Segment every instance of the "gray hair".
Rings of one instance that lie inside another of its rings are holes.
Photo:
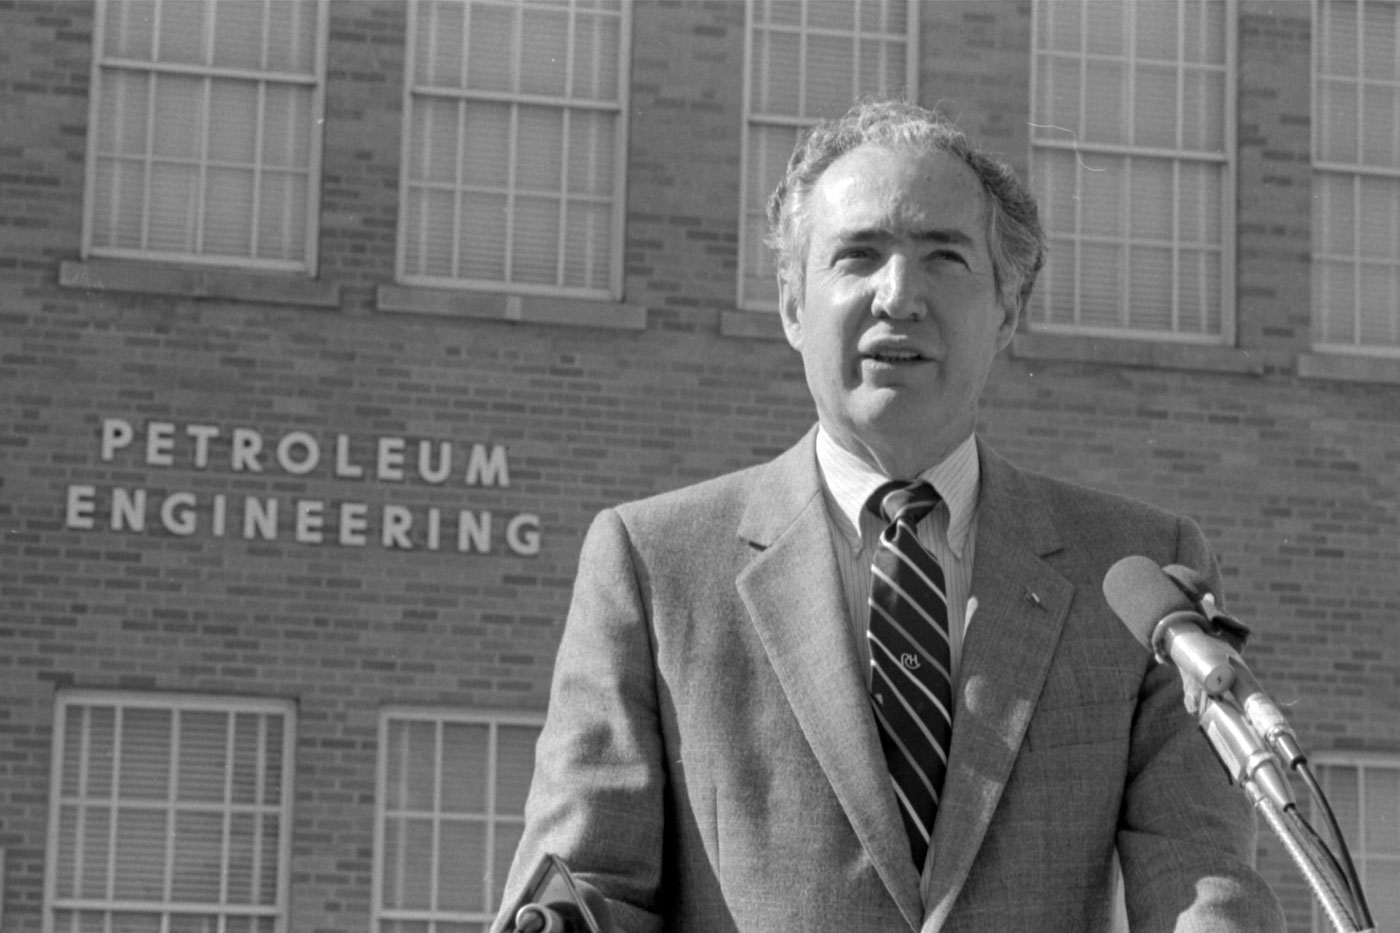
[[[987,238],[999,304],[1009,313],[1021,311],[1026,304],[1043,261],[1045,242],[1033,194],[1006,163],[974,147],[964,134],[942,115],[907,102],[895,100],[869,100],[857,104],[841,117],[814,125],[796,145],[784,176],[767,203],[768,233],[764,241],[775,253],[779,276],[801,299],[807,246],[806,213],[808,195],[826,169],[844,154],[864,144],[907,146],[928,151],[944,151],[966,163],[977,177],[987,198]]]

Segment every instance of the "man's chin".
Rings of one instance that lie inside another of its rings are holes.
[[[940,415],[946,408],[937,397],[925,392],[915,392],[903,387],[872,386],[862,388],[855,410],[857,419],[863,429],[893,438],[912,430],[923,434],[937,429],[941,421]]]
[[[886,450],[903,464],[918,463],[916,471],[933,465],[944,457],[973,430],[976,416],[968,415],[951,420],[946,418],[947,410],[938,401],[925,398],[920,401],[894,393],[876,393],[858,412],[854,427],[855,433],[867,447]],[[895,398],[881,398],[880,395],[895,395]]]

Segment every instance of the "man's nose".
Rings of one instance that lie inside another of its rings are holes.
[[[926,285],[918,265],[901,255],[892,255],[881,268],[872,311],[877,315],[897,319],[921,319],[929,312]]]

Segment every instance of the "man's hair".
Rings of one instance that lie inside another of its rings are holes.
[[[856,104],[842,117],[817,123],[799,141],[789,161],[785,175],[767,203],[768,232],[765,242],[775,252],[778,274],[801,300],[804,283],[804,265],[808,245],[807,202],[812,189],[827,168],[844,154],[867,143],[891,148],[905,146],[928,152],[943,151],[961,160],[973,171],[985,193],[987,224],[986,234],[998,300],[1007,312],[1023,310],[1043,261],[1045,245],[1034,196],[1006,163],[974,147],[964,134],[940,114],[907,102],[896,100],[869,100]]]

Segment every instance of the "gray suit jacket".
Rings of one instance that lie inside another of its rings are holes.
[[[885,769],[847,619],[815,459],[812,434],[771,463],[600,514],[587,535],[559,654],[521,842],[507,889],[507,905],[543,851],[562,855],[605,900],[619,930],[692,932],[1019,931],[1079,933],[1109,928],[1119,854],[1133,930],[1283,930],[1278,904],[1252,867],[1254,831],[1248,803],[1227,779],[1183,707],[1181,683],[1172,668],[1156,665],[1107,606],[1100,587],[1114,561],[1131,553],[1217,572],[1197,526],[1149,507],[1020,471],[984,447],[972,592],[979,603],[964,644],[950,764],[932,843],[931,912],[925,923],[919,882]]]

